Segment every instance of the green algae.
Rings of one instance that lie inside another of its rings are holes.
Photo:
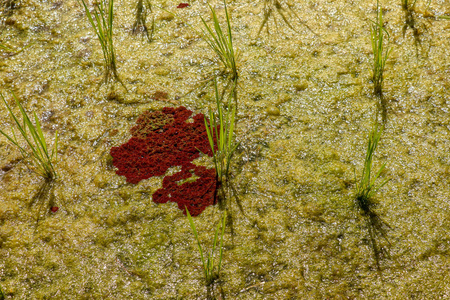
[[[292,8],[317,35],[313,34],[294,19],[290,20],[297,33],[280,22],[276,34],[256,38],[263,13],[263,1],[229,1],[234,42],[239,49],[240,75],[237,133],[240,159],[231,168],[245,216],[236,205],[232,205],[233,231],[224,234],[224,255],[220,289],[228,299],[418,298],[433,299],[448,297],[450,236],[449,200],[448,107],[449,23],[434,21],[432,17],[449,13],[449,3],[433,0],[428,10],[415,5],[417,27],[424,28],[417,56],[414,33],[408,29],[403,37],[404,14],[399,3],[382,3],[386,11],[384,16],[394,47],[387,65],[383,91],[387,104],[387,124],[378,154],[381,160],[390,159],[385,176],[393,179],[376,196],[374,209],[392,229],[387,234],[391,245],[390,256],[380,259],[381,275],[377,270],[365,221],[356,212],[353,199],[355,169],[362,169],[365,140],[377,111],[377,100],[371,96],[371,46],[367,32],[376,12],[375,4],[362,1],[320,1],[296,3]],[[1,16],[1,43],[18,47],[33,44],[13,57],[1,54],[0,89],[14,89],[27,111],[36,111],[47,138],[59,132],[59,179],[52,192],[58,212],[42,211],[37,225],[38,204],[31,201],[43,181],[29,171],[17,152],[4,139],[0,140],[0,281],[6,299],[41,298],[64,299],[73,294],[78,298],[204,299],[207,292],[197,263],[200,259],[186,219],[174,203],[158,205],[151,201],[151,194],[161,186],[161,178],[153,178],[132,186],[107,166],[109,149],[128,140],[136,118],[144,111],[181,104],[204,114],[212,103],[198,86],[203,74],[211,70],[213,57],[203,41],[181,21],[154,7],[155,23],[154,41],[149,44],[130,34],[134,20],[135,1],[123,1],[116,8],[116,49],[119,71],[130,93],[117,90],[118,98],[108,98],[109,88],[98,86],[103,74],[101,51],[77,1],[51,2],[25,0],[15,9]],[[200,232],[212,232],[221,213],[217,207],[210,207],[194,220]],[[200,2],[193,2],[190,8],[175,11],[194,25],[202,25],[199,15],[208,16],[209,8]],[[278,107],[280,116],[266,116],[269,105]],[[2,128],[11,125],[3,108],[0,123]],[[179,2],[166,1],[163,8],[173,11]],[[166,91],[168,96],[153,101],[158,91]],[[202,245],[210,242],[210,237],[200,236]],[[216,12],[224,13],[218,1]]]

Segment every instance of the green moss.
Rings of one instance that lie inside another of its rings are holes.
[[[353,210],[354,170],[362,170],[366,135],[377,112],[377,103],[369,91],[372,72],[368,67],[371,54],[366,20],[375,18],[375,5],[359,12],[353,6],[367,7],[367,2],[337,0],[306,5],[300,1],[291,1],[293,11],[322,37],[316,38],[299,24],[292,24],[297,34],[280,21],[277,33],[252,40],[257,34],[263,1],[228,2],[235,45],[239,48],[240,74],[238,89],[237,138],[241,143],[232,175],[237,197],[231,199],[232,232],[225,243],[222,279],[217,288],[223,290],[224,298],[241,299],[355,299],[406,298],[441,299],[448,288],[448,198],[448,115],[444,109],[448,99],[449,29],[447,21],[433,22],[433,30],[419,17],[416,22],[424,32],[418,58],[410,29],[402,36],[405,15],[398,2],[387,5],[384,20],[396,43],[386,75],[387,123],[383,145],[375,155],[382,161],[389,157],[387,174],[392,180],[377,197],[376,211],[393,229],[387,233],[392,246],[391,258],[383,258],[381,278],[375,267],[365,224]],[[120,145],[130,138],[129,130],[142,112],[159,110],[165,106],[184,105],[195,111],[206,113],[213,98],[201,81],[206,73],[216,74],[210,50],[186,24],[201,26],[198,15],[209,16],[209,8],[193,0],[191,7],[175,10],[180,16],[167,21],[161,11],[155,10],[155,41],[150,44],[126,30],[115,30],[118,64],[130,91],[108,102],[109,87],[99,85],[102,73],[101,51],[76,1],[42,1],[35,10],[35,1],[21,0],[21,7],[4,21],[15,20],[26,30],[21,33],[10,22],[0,33],[2,43],[19,47],[35,43],[19,54],[1,56],[0,85],[3,90],[14,87],[27,111],[36,111],[45,135],[51,137],[58,129],[60,140],[57,165],[60,179],[55,187],[54,200],[60,210],[51,214],[45,201],[37,226],[39,204],[29,204],[41,184],[18,154],[0,138],[0,250],[0,284],[7,299],[50,298],[77,295],[80,299],[129,298],[150,299],[205,298],[206,292],[197,264],[192,263],[196,249],[185,217],[175,204],[154,204],[151,194],[162,185],[162,178],[153,178],[132,186],[116,174],[108,154],[111,147]],[[119,29],[131,26],[136,0],[125,0],[116,12],[115,23]],[[220,209],[213,205],[194,220],[202,230],[212,231]],[[333,21],[312,18],[318,11],[333,11]],[[268,117],[265,110],[268,105],[278,106],[282,117]],[[444,2],[432,1],[430,12],[447,11]],[[5,108],[1,108],[0,122],[8,130],[10,123]],[[223,6],[217,1],[215,8],[223,21]],[[78,16],[75,22],[64,22],[64,16]],[[175,3],[161,3],[167,9]]]

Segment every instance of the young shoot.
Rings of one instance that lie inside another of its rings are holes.
[[[356,201],[359,208],[366,214],[370,214],[371,199],[379,189],[385,185],[390,179],[386,179],[377,185],[376,181],[385,167],[386,163],[383,164],[373,177],[372,174],[372,168],[373,156],[376,150],[376,149],[381,137],[382,131],[383,130],[378,128],[378,123],[375,123],[374,127],[369,135],[368,144],[365,157],[364,166],[360,181],[356,183]],[[356,173],[355,175],[355,182],[356,180]]]
[[[373,53],[373,72],[374,94],[381,97],[382,95],[382,89],[384,77],[384,71],[386,62],[390,52],[389,46],[385,46],[385,42],[384,41],[386,36],[389,42],[389,35],[384,26],[383,21],[382,11],[381,7],[377,5],[377,17],[376,22],[373,22],[371,30],[371,38]]]
[[[209,26],[203,18],[201,18],[205,28],[204,27],[202,37],[210,47],[217,55],[224,66],[225,72],[230,73],[233,80],[235,80],[238,78],[238,74],[236,64],[235,52],[233,48],[233,40],[231,30],[230,17],[227,8],[226,1],[224,0],[225,12],[227,25],[226,29],[226,33],[222,29],[219,23],[215,9],[208,3],[210,9],[212,14],[213,20],[213,27]]]
[[[232,100],[234,86],[228,97],[226,112],[222,107],[221,98],[219,94],[216,80],[214,80],[216,104],[217,108],[217,114],[210,110],[209,113],[209,121],[205,118],[205,125],[211,149],[213,153],[213,159],[216,170],[217,180],[222,183],[228,178],[230,165],[233,154],[238,145],[234,141],[235,139],[234,134],[236,110],[236,106],[232,104]]]
[[[213,242],[213,246],[210,254],[204,255],[203,251],[195,225],[191,216],[187,208],[186,209],[186,214],[188,218],[190,226],[193,232],[198,245],[199,250],[204,271],[205,278],[205,282],[206,286],[211,285],[215,280],[219,278],[223,255],[223,239],[225,227],[226,212],[224,212],[221,223],[218,224],[216,228]],[[214,259],[214,255],[218,240],[219,228],[220,224],[222,226],[221,231],[220,245],[219,256],[217,264],[217,267]]]
[[[58,139],[57,132],[55,132],[54,147],[51,153],[49,153],[47,145],[41,127],[39,120],[35,112],[34,115],[35,124],[34,126],[27,114],[13,92],[12,94],[20,110],[23,119],[22,124],[17,118],[1,93],[0,95],[15,123],[15,127],[19,130],[20,134],[25,141],[31,151],[31,154],[20,144],[14,132],[14,126],[11,127],[12,135],[9,135],[0,129],[0,133],[6,137],[11,143],[19,149],[23,157],[31,157],[36,172],[47,180],[54,179],[57,175],[54,167],[57,157],[57,143]]]
[[[114,0],[100,0],[94,4],[93,12],[90,11],[85,1],[86,0],[80,0],[84,8],[89,21],[95,32],[99,40],[102,49],[105,65],[105,75],[104,82],[108,83],[112,80],[118,81],[123,85],[117,73],[115,53],[113,43],[113,30],[114,8],[113,9]]]

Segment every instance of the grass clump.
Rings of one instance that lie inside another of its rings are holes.
[[[218,93],[217,81],[214,81],[216,105],[217,107],[217,114],[211,110],[209,112],[209,121],[205,118],[205,125],[207,132],[208,138],[213,154],[213,160],[215,164],[217,179],[221,185],[229,176],[229,170],[232,157],[238,144],[234,142],[235,139],[234,134],[236,110],[236,106],[231,104],[234,93],[232,91],[228,97],[225,112],[222,106],[222,100]]]
[[[215,9],[208,3],[208,5],[211,11],[213,19],[213,26],[209,26],[203,18],[201,17],[204,27],[202,37],[207,43],[211,49],[215,52],[224,66],[226,73],[230,73],[233,80],[237,80],[238,76],[235,53],[233,46],[233,41],[231,29],[230,17],[227,8],[226,1],[224,0],[225,11],[226,19],[227,26],[225,32],[221,27],[219,23]]]
[[[14,126],[11,127],[12,135],[9,135],[0,129],[0,133],[6,137],[9,141],[19,149],[24,158],[30,156],[33,162],[36,172],[47,180],[50,180],[56,178],[57,174],[54,168],[54,164],[56,163],[57,155],[57,140],[58,142],[57,130],[55,133],[55,138],[54,147],[50,155],[39,120],[35,112],[34,115],[35,124],[34,126],[27,114],[13,92],[12,94],[20,110],[22,116],[23,122],[21,123],[12,111],[12,110],[1,93],[0,95],[16,125],[15,127],[19,130],[20,134],[23,138],[30,149],[31,153],[24,148],[19,142],[14,131]]]
[[[104,82],[107,83],[113,80],[119,81],[123,85],[119,77],[117,72],[115,52],[113,44],[113,30],[114,8],[113,9],[114,0],[100,0],[94,4],[93,12],[90,11],[85,1],[86,0],[80,0],[84,8],[89,21],[93,28],[100,42],[103,54],[105,65],[105,77]]]
[[[224,212],[221,223],[217,225],[215,232],[211,254],[207,254],[207,256],[203,254],[203,249],[200,243],[199,237],[194,223],[192,218],[187,208],[186,207],[186,212],[189,222],[191,228],[193,232],[198,245],[198,247],[202,261],[205,278],[205,282],[206,286],[211,285],[215,280],[219,278],[220,272],[223,256],[223,239],[225,227],[226,212]],[[216,262],[214,259],[214,255],[218,240],[219,228],[221,224],[221,231],[219,256],[218,261],[216,267]]]
[[[381,138],[382,130],[378,128],[378,123],[375,123],[374,127],[369,135],[368,144],[365,157],[364,166],[361,177],[360,181],[356,183],[356,201],[358,206],[364,214],[370,214],[370,208],[372,204],[371,199],[379,189],[385,185],[390,179],[387,179],[376,185],[376,181],[385,167],[386,163],[383,164],[373,177],[372,174],[372,170],[373,156],[375,152],[379,142]],[[355,181],[356,179],[356,173],[355,175]]]
[[[386,179],[377,184],[376,182],[385,167],[386,163],[381,166],[374,176],[372,176],[372,165],[374,153],[381,138],[382,131],[376,122],[369,136],[369,137],[364,166],[360,181],[356,181],[356,175],[355,173],[356,189],[356,196],[355,194],[356,203],[363,215],[366,221],[369,237],[370,244],[373,252],[377,269],[380,273],[381,277],[381,259],[384,257],[390,257],[389,250],[391,246],[386,231],[392,228],[385,222],[384,222],[372,208],[373,204],[372,198],[380,188],[381,188],[391,179]]]
[[[374,94],[378,96],[382,96],[382,87],[384,79],[384,73],[385,65],[391,50],[390,50],[389,46],[385,46],[385,35],[389,42],[389,35],[383,24],[382,10],[377,2],[377,17],[376,22],[373,22],[371,30],[371,38],[373,53],[373,72]]]

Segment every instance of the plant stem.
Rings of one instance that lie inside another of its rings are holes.
[[[234,80],[238,78],[238,74],[236,64],[235,52],[233,46],[233,40],[232,36],[231,27],[230,17],[227,8],[226,1],[224,0],[226,19],[227,25],[225,34],[220,25],[214,8],[208,3],[208,5],[211,11],[213,19],[213,28],[210,27],[202,17],[201,18],[205,28],[202,35],[203,39],[207,42],[210,47],[217,55],[224,66],[225,70],[231,73],[231,78]]]
[[[204,272],[206,286],[210,285],[218,278],[219,278],[223,256],[223,239],[225,227],[226,213],[225,211],[222,217],[222,222],[219,223],[216,228],[211,253],[206,256],[206,261],[196,228],[192,218],[187,208],[186,209],[186,214],[188,218],[190,226],[194,234],[198,247],[200,254]],[[220,224],[222,226],[221,233],[220,247],[219,254],[219,260],[217,264],[217,272],[215,272],[216,266],[214,262],[214,255],[217,244],[219,229]]]
[[[114,8],[114,0],[109,0],[106,4],[106,0],[101,0],[94,5],[92,14],[84,0],[80,0],[84,8],[89,21],[97,36],[101,46],[105,64],[105,73],[104,82],[107,83],[114,80],[119,82],[126,88],[122,81],[120,79],[117,72],[115,52],[113,44],[113,30]]]
[[[236,110],[236,105],[232,105],[232,99],[235,95],[235,81],[233,82],[234,86],[228,97],[227,103],[226,112],[224,113],[219,95],[216,79],[214,81],[216,104],[217,114],[211,110],[209,112],[209,121],[205,118],[205,125],[207,132],[208,138],[213,155],[213,158],[216,170],[217,180],[222,184],[229,176],[229,171],[232,158],[235,150],[238,144],[234,142],[235,138],[234,134]],[[216,119],[218,119],[218,124],[216,120]]]
[[[31,121],[20,103],[14,93],[12,94],[20,110],[23,120],[22,125],[12,111],[12,110],[1,93],[0,95],[16,125],[16,128],[20,131],[21,135],[31,150],[31,158],[37,170],[36,172],[47,179],[54,179],[57,175],[53,165],[56,161],[57,157],[57,140],[58,142],[57,130],[55,133],[55,144],[51,154],[49,154],[47,146],[41,127],[39,120],[35,112],[34,114],[35,126]],[[28,151],[21,146],[17,140],[13,127],[11,127],[12,137],[0,129],[0,133],[6,137],[10,142],[18,148],[22,155],[24,157],[28,156]]]
[[[389,35],[384,26],[381,6],[379,6],[377,1],[377,17],[376,22],[373,22],[371,32],[371,37],[373,53],[373,74],[374,90],[374,94],[381,97],[382,95],[382,88],[384,77],[384,72],[385,64],[389,55],[390,51],[389,47],[384,48],[384,36],[385,34],[389,40]]]
[[[372,168],[373,156],[376,149],[381,138],[382,130],[378,128],[378,123],[376,122],[369,136],[363,170],[359,184],[357,182],[356,189],[356,200],[358,205],[362,211],[366,214],[370,212],[371,199],[376,192],[387,183],[391,179],[386,179],[376,186],[375,182],[378,178],[385,167],[386,163],[383,164],[372,179]]]

